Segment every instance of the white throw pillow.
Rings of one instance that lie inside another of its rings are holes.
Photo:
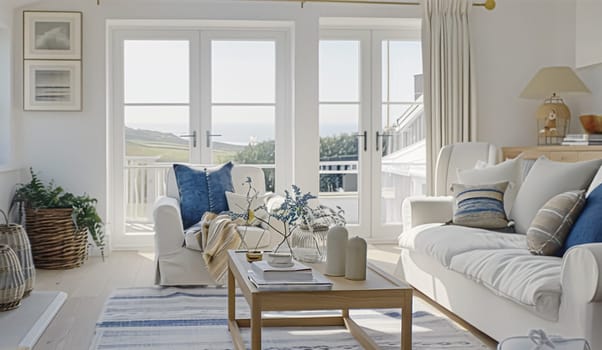
[[[190,229],[185,232],[185,244],[186,248],[199,251],[203,251],[199,240],[201,236],[201,233],[200,228],[196,230],[190,230]]]
[[[507,216],[509,215],[522,182],[522,153],[515,158],[507,160],[499,164],[480,168],[460,170],[457,171],[457,176],[461,184],[470,185],[477,185],[490,184],[504,182],[509,182],[509,185],[504,195],[504,208]]]
[[[548,200],[557,195],[564,192],[586,189],[590,184],[596,172],[600,167],[602,163],[602,159],[575,163],[555,162],[541,156],[534,164],[519,190],[509,218],[514,220],[516,232],[522,233],[526,233],[530,226],[539,209],[543,207]]]
[[[226,197],[228,205],[230,211],[237,214],[245,214],[249,206],[246,195],[239,194],[231,192],[226,192]],[[257,208],[262,207],[265,202],[266,195],[258,195],[251,203],[250,209],[255,210],[255,216],[264,219],[268,215],[264,210],[257,210]],[[261,223],[260,221],[255,219],[250,222],[250,224],[258,227]]]
[[[599,168],[588,189],[586,193],[586,197],[588,197],[601,183],[602,185],[602,167],[600,168]]]

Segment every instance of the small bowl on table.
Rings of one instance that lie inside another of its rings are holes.
[[[584,115],[580,116],[580,121],[584,130],[588,134],[602,134],[602,115],[595,115],[591,114],[589,115]]]

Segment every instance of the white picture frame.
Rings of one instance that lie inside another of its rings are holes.
[[[52,59],[73,60],[80,60],[82,55],[82,12],[28,11],[23,11],[23,55],[24,59],[41,59],[48,60]]]
[[[82,111],[82,88],[81,61],[64,61],[42,60],[26,60],[24,63],[24,110],[29,111]]]

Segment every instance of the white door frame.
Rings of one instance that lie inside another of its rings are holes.
[[[419,30],[411,30],[406,28],[405,30],[372,30],[371,33],[373,82],[372,83],[372,133],[374,140],[372,144],[371,171],[371,183],[372,187],[371,192],[371,211],[372,222],[371,226],[372,238],[374,242],[383,241],[389,241],[399,235],[402,230],[402,224],[382,224],[381,220],[382,210],[382,157],[380,151],[377,151],[376,143],[380,142],[382,147],[382,140],[376,140],[376,132],[383,133],[382,126],[382,40],[388,40],[411,41],[420,41],[420,34]]]
[[[390,242],[401,233],[402,224],[394,224],[382,225],[381,220],[381,172],[382,158],[380,152],[376,148],[377,139],[376,132],[382,133],[382,51],[381,44],[383,40],[420,40],[420,28],[407,27],[391,29],[375,29],[346,27],[341,29],[328,28],[321,30],[320,40],[348,40],[359,41],[361,54],[360,63],[361,70],[360,81],[360,132],[366,131],[367,152],[363,152],[363,144],[359,143],[358,187],[359,225],[347,225],[351,234],[366,237],[373,243],[384,242]]]
[[[370,35],[369,31],[361,30],[345,30],[329,29],[320,31],[320,40],[358,41],[360,48],[359,53],[360,57],[359,62],[360,67],[359,92],[359,123],[358,132],[367,134],[358,143],[358,224],[348,224],[346,225],[351,235],[357,235],[369,238],[370,230],[370,176],[370,153],[372,141],[371,123],[369,121],[371,112],[371,86],[372,82],[370,78],[371,60]]]
[[[153,235],[125,235],[126,212],[124,170],[125,162],[124,87],[124,48],[123,44],[125,40],[187,40],[190,44],[189,49],[190,71],[191,77],[189,81],[190,127],[193,128],[193,115],[198,114],[198,98],[194,92],[199,90],[193,77],[198,75],[194,62],[198,62],[198,33],[194,31],[174,30],[146,30],[134,29],[132,30],[116,30],[111,33],[109,45],[111,49],[107,57],[110,62],[109,79],[111,92],[108,109],[112,115],[109,119],[111,125],[109,139],[110,149],[109,153],[113,161],[109,162],[112,166],[108,177],[110,182],[110,202],[112,207],[110,211],[112,215],[111,249],[146,249],[154,246]],[[194,150],[191,149],[191,159],[194,155]]]
[[[207,132],[212,130],[212,103],[211,86],[212,80],[211,67],[212,48],[211,44],[212,40],[235,41],[275,41],[276,68],[275,105],[275,146],[277,151],[275,155],[276,173],[275,172],[276,191],[281,193],[292,184],[292,171],[293,167],[292,160],[293,121],[291,117],[291,88],[292,84],[291,71],[290,32],[286,31],[246,29],[226,30],[212,30],[202,31],[200,35],[201,58],[200,71],[200,91],[201,101],[200,126],[195,130],[199,130],[201,150],[199,161],[203,163],[211,163],[211,149],[207,146]]]
[[[211,115],[202,109],[210,101],[210,79],[203,79],[201,70],[210,68],[203,56],[210,57],[210,50],[203,55],[202,49],[204,45],[201,37],[205,35],[212,38],[276,40],[276,85],[276,148],[276,185],[279,192],[292,184],[293,169],[292,56],[291,46],[292,28],[289,23],[272,22],[273,28],[265,22],[257,23],[246,21],[195,21],[193,26],[190,21],[184,21],[181,26],[171,21],[162,23],[133,21],[131,26],[116,20],[116,26],[107,26],[107,79],[108,163],[107,176],[109,212],[106,225],[110,233],[108,246],[115,250],[146,249],[154,247],[154,235],[126,235],[124,231],[125,217],[125,205],[123,168],[125,164],[124,88],[123,40],[190,40],[190,130],[203,130],[200,124],[208,122],[206,117]],[[203,158],[200,145],[207,140],[200,131],[197,135],[197,148],[191,148],[191,162],[199,162]]]

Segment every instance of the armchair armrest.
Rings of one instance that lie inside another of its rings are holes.
[[[563,293],[568,292],[571,298],[575,298],[582,303],[593,303],[602,302],[602,243],[592,243],[578,246],[570,249],[563,257],[563,263],[561,275],[561,281]]]
[[[434,223],[443,223],[449,221],[453,216],[453,204],[454,198],[450,196],[429,197],[423,196],[421,197],[409,197],[404,200],[402,204],[402,210],[403,230],[406,231],[412,228],[423,224]]]
[[[174,198],[162,196],[157,199],[154,205],[153,214],[153,219],[155,227],[155,249],[157,257],[165,255],[181,249],[184,239],[184,234],[179,202]]]

